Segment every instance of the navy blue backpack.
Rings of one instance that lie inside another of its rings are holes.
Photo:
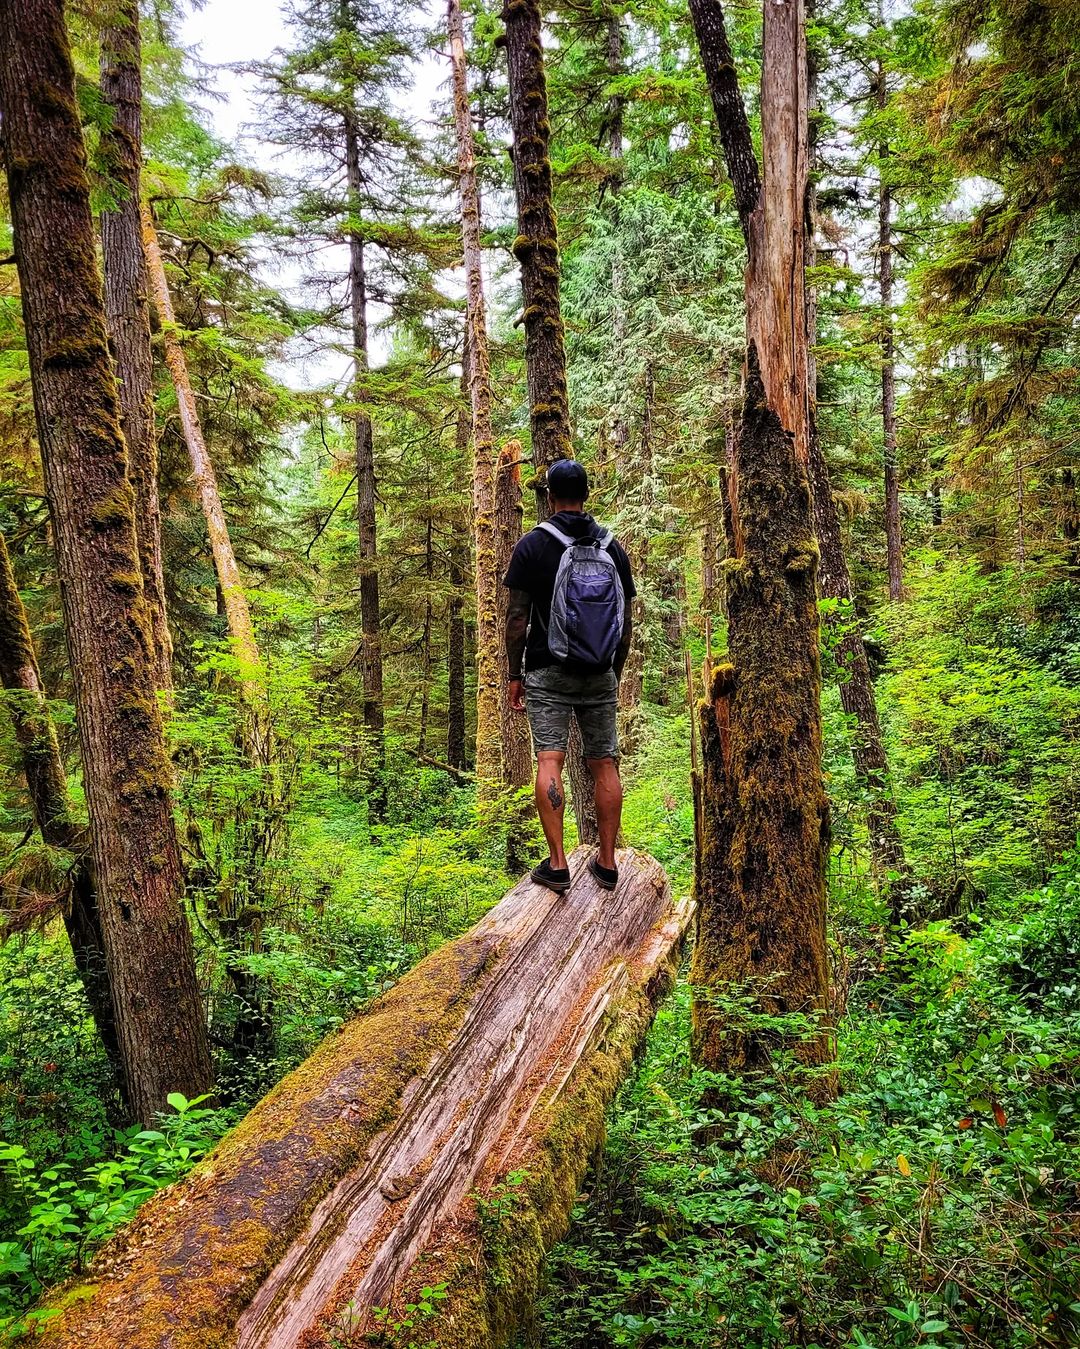
[[[626,601],[623,585],[614,559],[609,550],[614,537],[606,528],[598,536],[576,539],[565,534],[546,520],[538,526],[560,542],[564,549],[555,580],[547,637],[549,651],[557,661],[572,665],[574,669],[599,672],[610,669],[623,631]]]

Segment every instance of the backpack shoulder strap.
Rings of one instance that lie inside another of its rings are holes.
[[[602,550],[607,550],[614,541],[614,537],[610,529],[604,528],[595,538],[597,547]]]
[[[535,528],[544,531],[553,537],[567,549],[573,547],[577,541],[564,533],[548,521],[542,521]]]

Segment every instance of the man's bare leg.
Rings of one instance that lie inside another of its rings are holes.
[[[613,758],[587,760],[593,780],[599,841],[596,860],[600,866],[610,870],[615,868],[615,847],[621,823],[623,794],[617,761]]]
[[[549,848],[551,868],[562,871],[568,865],[564,848],[564,827],[565,795],[562,773],[565,756],[561,751],[540,751],[537,756],[537,771],[535,789],[535,797],[538,815]]]

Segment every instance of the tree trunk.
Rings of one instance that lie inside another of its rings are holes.
[[[824,905],[829,816],[821,769],[820,672],[815,548],[807,467],[809,453],[808,362],[804,286],[804,208],[807,183],[807,89],[802,0],[783,0],[765,7],[761,105],[764,160],[762,183],[717,0],[691,0],[691,8],[748,247],[746,279],[747,343],[744,402],[729,481],[728,615],[731,662],[717,668],[701,711],[702,751],[695,888],[700,906],[691,981],[700,992],[693,1009],[693,1051],[700,1064],[725,1073],[766,1070],[774,1057],[768,1034],[734,1023],[709,994],[733,988],[751,991],[765,1013],[803,1013],[817,1028],[792,1046],[811,1074],[807,1088],[821,1099],[833,1092],[831,1035]]]
[[[465,769],[467,762],[465,681],[466,653],[464,602],[468,557],[466,544],[468,525],[465,519],[454,519],[450,548],[450,574],[451,594],[448,609],[447,651],[448,671],[447,761],[454,769]],[[457,415],[456,448],[458,461],[464,463],[468,449],[470,417],[463,404]]]
[[[425,557],[425,572],[426,590],[421,643],[421,705],[417,743],[417,753],[420,758],[427,755],[427,741],[430,710],[430,698],[432,671],[432,646],[433,610],[432,589],[434,577],[433,522],[430,514],[431,506],[429,489],[428,500],[429,515],[426,524]]]
[[[646,596],[650,582],[650,548],[649,529],[656,516],[657,506],[654,490],[652,436],[655,381],[653,364],[647,363],[645,370],[645,383],[641,426],[636,454],[624,457],[625,475],[619,478],[623,497],[640,500],[639,523],[629,530],[625,541],[634,572],[638,593],[632,604],[634,624],[630,648],[619,684],[620,744],[624,754],[633,755],[639,749],[646,654]]]
[[[521,472],[522,446],[516,439],[504,444],[496,465],[494,491],[495,513],[495,564],[497,574],[500,578],[506,574],[513,551],[522,534],[523,512]],[[503,783],[513,789],[527,785],[532,777],[532,748],[527,717],[512,711],[504,697],[500,703]],[[507,589],[500,585],[498,592],[498,610],[500,630],[504,629],[509,598]]]
[[[674,904],[660,865],[641,853],[619,852],[620,884],[615,895],[598,890],[579,851],[570,856],[574,890],[561,899],[523,879],[473,930],[437,951],[336,1033],[266,1098],[193,1175],[151,1201],[103,1262],[88,1299],[65,1298],[61,1314],[43,1324],[42,1349],[204,1349],[209,1344],[264,1349],[363,1344],[403,1320],[421,1285],[444,1287],[447,1296],[414,1340],[437,1349],[509,1349],[534,1313],[545,1253],[564,1233],[588,1163],[604,1138],[604,1112],[640,1046],[659,1000],[674,981],[689,905]]]
[[[888,142],[882,142],[879,147],[878,217],[878,274],[881,311],[881,386],[886,546],[890,600],[898,601],[903,598],[902,559],[902,541],[897,450],[896,399],[893,305],[893,249],[891,219],[892,198],[887,179],[886,165],[889,155]],[[878,59],[873,91],[877,107],[883,111],[889,103],[884,64]]]
[[[539,0],[513,0],[502,9],[508,64],[513,170],[519,229],[512,249],[521,266],[528,390],[538,520],[547,517],[546,470],[556,459],[572,457],[564,337],[559,290],[560,263],[549,148],[550,134]]]
[[[375,817],[380,816],[386,803],[383,770],[385,764],[383,678],[376,505],[377,499],[372,420],[365,409],[366,394],[365,381],[369,369],[366,273],[363,236],[355,230],[349,232],[350,267],[349,278],[352,323],[354,424],[361,623],[361,669],[364,694],[363,714],[372,771],[369,775],[369,797]],[[362,184],[359,133],[351,117],[345,127],[347,184],[354,214],[359,215]]]
[[[477,710],[476,771],[481,799],[501,777],[500,714],[505,673],[501,656],[502,634],[499,624],[499,593],[502,588],[495,545],[494,440],[492,425],[492,393],[482,265],[479,192],[474,140],[468,94],[463,21],[459,0],[448,0],[448,25],[458,159],[458,182],[467,301],[467,330],[465,346],[472,421],[472,494],[477,624]]]
[[[815,528],[819,550],[818,588],[823,597],[843,602],[844,610],[827,619],[842,632],[833,649],[839,677],[838,689],[843,709],[855,722],[852,744],[852,757],[856,775],[869,799],[867,822],[872,868],[881,883],[908,874],[869,666],[842,539],[841,526],[818,429],[816,413],[817,366],[813,348],[817,341],[817,300],[813,287],[807,287],[806,302],[810,387],[812,394],[809,428],[809,465]],[[812,186],[808,192],[805,231],[808,267],[816,262],[815,225],[816,195]],[[809,67],[810,96],[816,105],[817,73],[812,61]],[[890,898],[897,916],[902,890],[890,886]],[[811,163],[815,157],[815,146],[811,141]]]
[[[0,114],[41,456],[56,545],[64,618],[72,669],[104,945],[128,1098],[138,1119],[150,1122],[174,1090],[192,1097],[210,1088],[211,1065],[190,933],[182,908],[182,868],[170,797],[170,774],[156,694],[149,616],[143,592],[134,514],[95,250],[85,155],[62,0],[4,0],[0,7]]]
[[[156,688],[169,694],[172,687],[172,644],[167,621],[162,555],[157,442],[153,396],[153,371],[147,273],[140,216],[142,137],[141,45],[138,0],[117,0],[115,18],[102,36],[101,87],[103,100],[113,113],[111,123],[102,131],[100,157],[117,202],[101,214],[105,309],[117,372],[122,427],[128,451],[128,475],[135,493],[137,534],[145,595],[151,618]]]
[[[259,708],[263,699],[256,675],[260,659],[247,599],[232,544],[213,464],[204,439],[194,393],[180,336],[150,205],[142,203],[143,241],[150,283],[162,331],[166,363],[174,386],[182,429],[192,469],[192,473],[207,528],[220,596],[236,657],[240,663],[243,688],[253,711]]]
[[[508,62],[513,171],[519,230],[512,249],[521,266],[527,374],[537,514],[538,521],[549,515],[545,471],[558,459],[572,457],[567,386],[565,348],[560,299],[560,263],[549,148],[550,134],[539,0],[511,0],[502,11]],[[579,840],[591,843],[598,839],[592,780],[583,757],[580,730],[573,718],[567,757],[567,769]]]
[[[16,585],[4,537],[0,533],[0,685],[8,694],[6,701],[22,763],[35,824],[45,844],[70,852],[74,859],[70,874],[70,893],[60,905],[75,964],[103,1044],[121,1083],[122,1075],[111,996],[105,962],[105,947],[89,855],[90,841],[86,831],[73,820],[67,782],[54,725],[39,672],[27,619]]]

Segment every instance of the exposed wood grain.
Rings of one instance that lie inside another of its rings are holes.
[[[491,1191],[515,1166],[545,1180],[540,1245],[564,1228],[589,1153],[602,1135],[604,1109],[646,1030],[656,1001],[668,984],[689,917],[688,906],[673,906],[665,875],[655,860],[626,850],[618,855],[623,877],[614,895],[600,890],[585,869],[588,849],[571,855],[574,884],[561,898],[523,879],[470,933],[432,955],[283,1082],[186,1182],[152,1203],[131,1232],[101,1262],[102,1280],[85,1303],[69,1307],[47,1345],[181,1349],[226,1345],[247,1349],[341,1344],[361,1333],[372,1308],[386,1305],[409,1283],[414,1267],[428,1271],[451,1252],[447,1327],[477,1315],[475,1276],[486,1260],[475,1220],[477,1191]],[[478,1344],[502,1342],[486,1329],[470,1342]],[[423,1337],[438,1343],[437,1324]]]

